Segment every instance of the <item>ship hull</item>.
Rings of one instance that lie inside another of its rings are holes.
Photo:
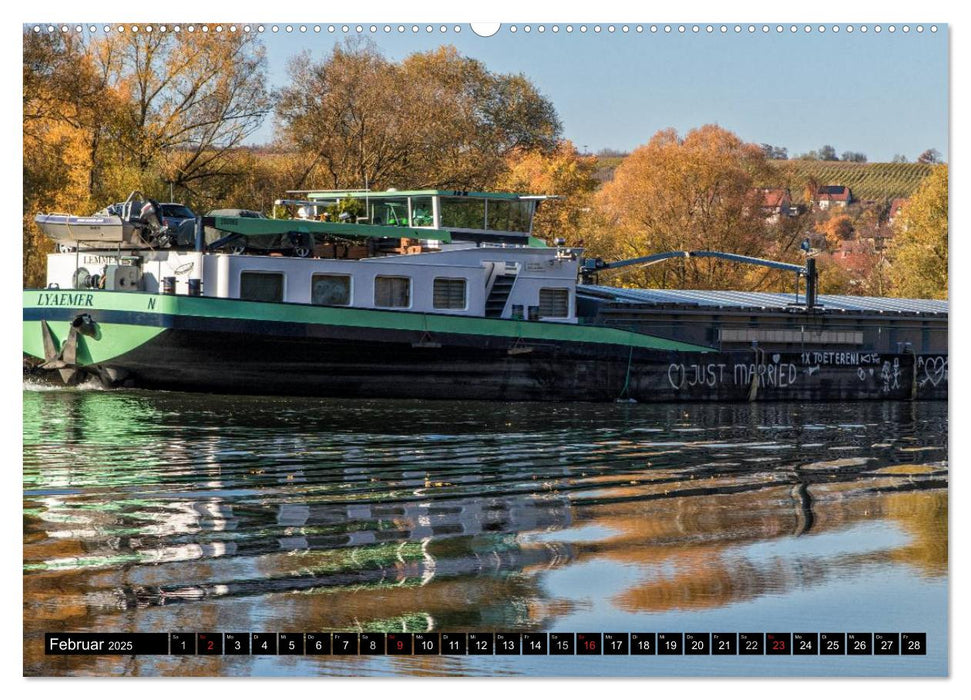
[[[737,401],[768,400],[810,401],[944,399],[947,394],[947,356],[882,355],[813,348],[794,353],[720,352],[612,329],[534,322],[460,318],[427,314],[327,308],[203,298],[99,292],[43,297],[44,292],[25,292],[24,325],[25,354],[49,366],[57,363],[40,339],[45,325],[62,357],[77,318],[86,315],[93,325],[88,335],[75,334],[74,367],[111,384],[149,388],[226,393],[302,395],[343,397],[531,401]]]

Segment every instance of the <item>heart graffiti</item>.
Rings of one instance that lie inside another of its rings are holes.
[[[944,356],[918,357],[918,362],[923,365],[925,377],[923,383],[930,382],[934,387],[938,386],[940,382],[947,380],[948,364],[948,359]]]

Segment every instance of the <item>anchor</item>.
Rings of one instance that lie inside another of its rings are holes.
[[[77,349],[78,335],[95,337],[97,330],[97,326],[89,314],[80,314],[72,321],[67,338],[59,352],[47,321],[41,320],[41,326],[45,361],[39,368],[43,370],[57,370],[63,383],[67,385],[74,385],[84,373],[77,365]]]

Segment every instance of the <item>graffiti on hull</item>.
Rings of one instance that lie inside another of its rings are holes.
[[[946,355],[918,356],[916,366],[918,386],[924,387],[929,385],[935,387],[941,384],[947,385],[948,375],[948,359]]]
[[[667,364],[666,383],[676,395],[697,396],[699,392],[724,391],[733,394],[743,391],[755,392],[792,389],[817,392],[833,390],[835,396],[850,397],[866,395],[876,398],[880,396],[903,398],[910,397],[914,387],[928,391],[935,389],[946,392],[948,367],[946,355],[882,355],[876,352],[836,351],[821,351],[769,353],[759,350],[752,353],[724,353],[708,358],[706,362],[676,361]]]

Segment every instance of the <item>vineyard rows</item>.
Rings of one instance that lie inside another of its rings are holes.
[[[894,198],[911,196],[924,178],[929,175],[933,166],[919,163],[850,163],[844,162],[791,160],[787,161],[777,161],[772,164],[780,174],[780,184],[788,182],[794,200],[803,202],[805,185],[811,176],[820,185],[844,185],[851,189],[854,199],[865,200],[888,201]]]
[[[933,166],[919,163],[854,163],[835,161],[788,160],[784,161],[771,161],[771,165],[778,174],[777,179],[758,184],[766,187],[789,186],[794,202],[805,203],[805,186],[811,176],[820,185],[844,185],[850,187],[855,200],[889,201],[897,197],[905,198],[912,195],[922,180],[930,173]],[[611,180],[614,170],[623,162],[623,157],[611,156],[597,159],[597,177],[602,183]]]

